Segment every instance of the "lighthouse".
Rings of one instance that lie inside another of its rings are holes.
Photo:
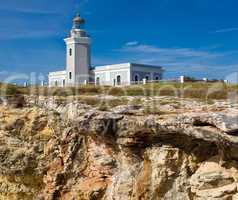
[[[86,84],[91,83],[98,85],[114,86],[118,86],[135,84],[146,83],[150,81],[158,81],[162,79],[164,70],[162,66],[156,65],[150,65],[135,63],[125,63],[100,66],[94,66],[94,69],[92,69],[91,64],[91,39],[84,28],[85,21],[78,13],[73,19],[73,23],[72,28],[68,37],[64,40],[66,44],[66,69],[62,71],[49,72],[49,87],[74,87]]]
[[[91,64],[91,51],[90,53],[91,40],[87,33],[82,27],[85,23],[85,20],[81,18],[80,14],[78,14],[74,17],[73,22],[73,26],[68,37],[64,40],[66,44],[66,85],[69,86],[76,86],[84,83],[89,81],[90,68]]]

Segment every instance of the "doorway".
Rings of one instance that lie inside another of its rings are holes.
[[[96,85],[100,85],[100,78],[98,76],[96,79]]]
[[[138,84],[139,80],[139,76],[137,75],[136,74],[134,78],[135,84]]]
[[[121,77],[122,76],[118,75],[116,81],[117,81],[117,85],[121,85]]]

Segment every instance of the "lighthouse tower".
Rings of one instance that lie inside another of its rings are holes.
[[[90,50],[91,40],[84,29],[82,29],[82,26],[85,22],[85,20],[81,18],[79,14],[77,14],[75,18],[73,20],[73,26],[70,33],[69,37],[64,40],[66,44],[66,81],[67,86],[76,86],[82,84],[83,84],[88,81],[89,81],[89,74],[91,63],[91,54]]]

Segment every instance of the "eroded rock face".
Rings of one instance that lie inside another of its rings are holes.
[[[237,163],[235,162],[227,163],[227,166],[221,166],[219,162],[220,162],[219,158],[220,157],[216,156],[211,158],[207,161],[202,163],[200,167],[198,169],[193,175],[190,180],[191,187],[191,191],[197,196],[197,199],[228,199],[235,198],[237,191]]]
[[[50,128],[51,124],[57,122],[57,115],[52,114],[54,121],[47,117],[46,113],[40,109],[36,108],[26,108],[22,110],[16,109],[10,109],[2,106],[0,109],[0,145],[0,199],[34,199],[37,193],[44,188],[43,178],[47,165],[44,155],[44,147],[53,135],[53,129]]]
[[[0,199],[33,199],[52,200],[56,199],[63,200],[123,200],[158,200],[162,199],[167,200],[215,200],[238,199],[237,187],[238,179],[238,139],[237,135],[238,125],[238,109],[229,110],[225,108],[214,112],[201,111],[193,113],[189,111],[177,114],[171,113],[142,115],[143,108],[132,106],[120,106],[111,111],[103,112],[89,106],[75,102],[67,104],[44,101],[31,103],[31,106],[20,109],[16,108],[0,107],[0,189]]]

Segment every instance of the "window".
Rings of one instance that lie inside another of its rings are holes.
[[[71,81],[72,77],[72,72],[69,72],[69,78]]]
[[[135,75],[134,80],[136,84],[139,82],[139,76],[137,75]]]
[[[98,76],[96,79],[96,85],[100,85],[100,78]]]
[[[146,81],[149,81],[149,76],[146,76]]]
[[[157,75],[155,78],[156,81],[159,81],[159,77]]]
[[[56,80],[55,82],[55,86],[58,86],[58,82]]]
[[[65,80],[63,80],[63,88],[65,85]]]
[[[119,74],[117,77],[117,85],[121,85],[121,76]]]
[[[69,51],[69,55],[72,56],[72,49],[70,47]]]

